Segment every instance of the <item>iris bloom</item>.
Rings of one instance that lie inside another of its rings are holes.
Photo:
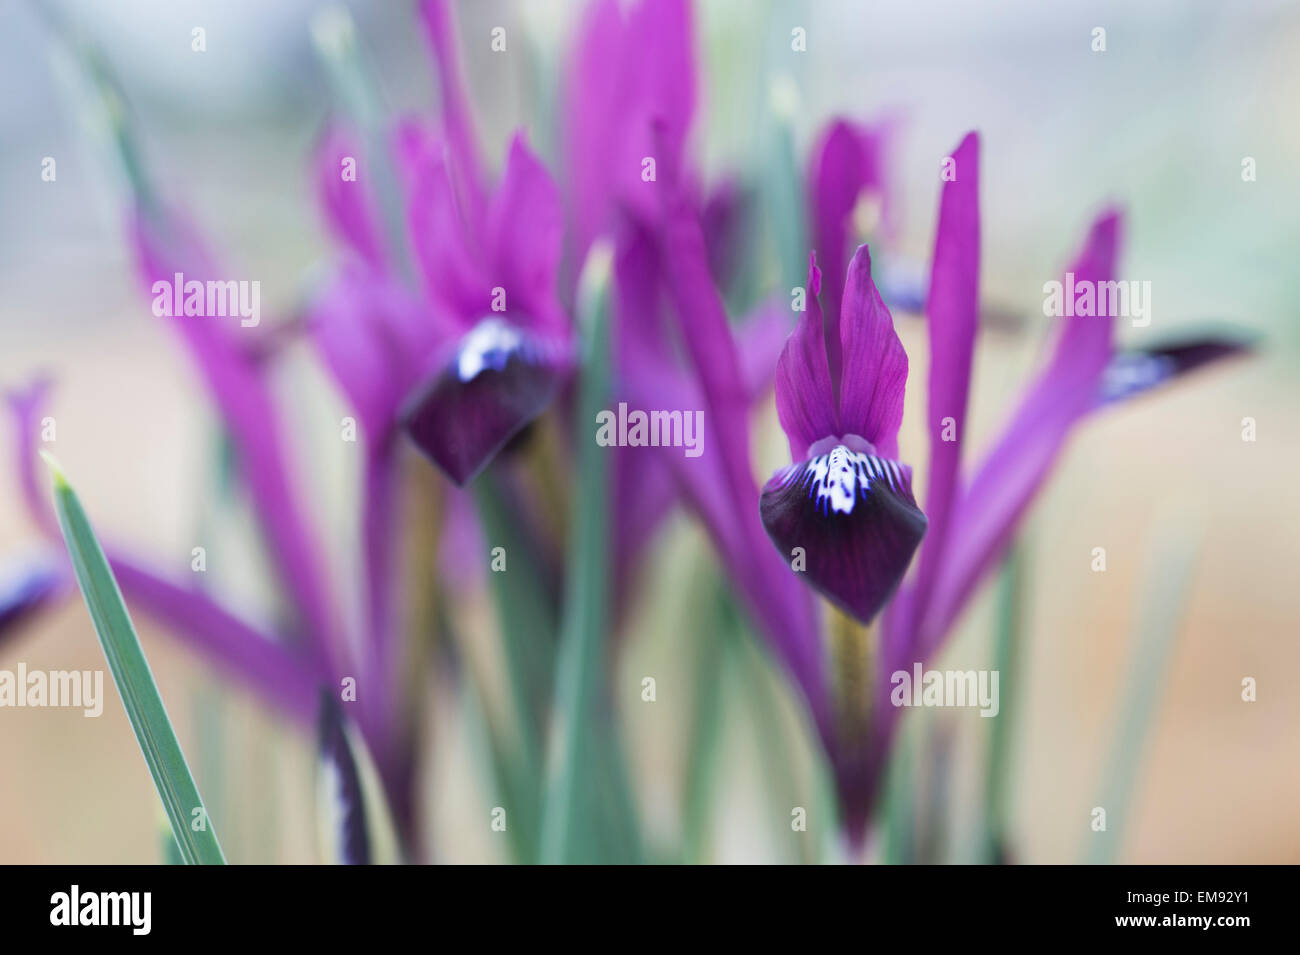
[[[1230,340],[1200,342],[1145,355],[1115,355],[1112,343],[1114,317],[1063,319],[1050,360],[1028,388],[1010,422],[980,464],[967,477],[961,468],[972,357],[978,323],[980,234],[978,137],[972,132],[953,153],[958,177],[943,187],[926,311],[930,346],[927,428],[930,438],[930,463],[924,516],[912,496],[910,468],[898,461],[896,436],[902,416],[907,359],[873,280],[867,247],[860,248],[849,265],[837,327],[818,310],[819,271],[810,269],[809,307],[784,349],[776,370],[777,408],[795,463],[778,471],[764,488],[761,517],[776,548],[808,584],[862,624],[875,624],[874,684],[851,689],[867,699],[831,707],[838,715],[827,750],[835,771],[846,830],[856,844],[864,838],[900,711],[889,703],[890,675],[932,657],[983,577],[996,565],[1072,430],[1089,412],[1123,395],[1138,393],[1179,373],[1241,350]],[[1078,281],[1104,282],[1115,278],[1121,216],[1109,211],[1095,221],[1071,270]],[[910,581],[898,587],[923,536],[918,568]],[[833,342],[842,346],[842,371],[832,372]]]

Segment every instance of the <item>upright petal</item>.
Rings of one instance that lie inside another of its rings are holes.
[[[875,191],[880,194],[883,204],[885,187],[883,163],[886,135],[886,127],[867,127],[844,120],[836,120],[821,136],[811,153],[809,179],[811,227],[816,249],[826,267],[825,332],[832,379],[838,383],[841,370],[841,338],[839,327],[845,273],[853,228],[852,217],[861,195]]]
[[[924,656],[937,647],[984,573],[992,568],[1010,540],[1018,522],[1046,478],[1074,423],[1096,404],[1102,374],[1110,357],[1113,317],[1058,318],[1062,325],[1050,363],[1026,392],[1010,422],[959,499],[954,512],[949,553],[945,555],[930,603],[916,609],[920,616],[919,649]],[[1120,234],[1120,215],[1110,211],[1094,221],[1081,254],[1071,269],[1077,280],[1099,282],[1114,279]]]
[[[930,351],[928,425],[930,432],[930,460],[926,504],[929,529],[922,553],[915,588],[915,603],[923,607],[929,600],[948,536],[951,510],[957,490],[971,372],[972,357],[979,312],[980,221],[979,204],[979,135],[969,132],[952,156],[957,172],[956,178],[943,184],[927,308]]]
[[[613,226],[619,206],[634,206],[647,216],[657,208],[653,190],[641,179],[645,157],[656,159],[659,183],[667,179],[663,172],[680,167],[682,148],[694,113],[696,92],[690,10],[684,0],[642,0],[623,17],[618,0],[598,0],[589,7],[580,24],[569,54],[570,67],[564,80],[564,159],[569,187],[566,199],[573,209],[574,226],[569,258],[575,265],[583,260],[591,240]]]
[[[444,0],[421,0],[420,8],[428,39],[433,49],[439,82],[443,125],[452,159],[451,172],[453,179],[464,192],[469,210],[476,217],[482,214],[485,203],[485,173],[479,152],[472,112],[464,85],[458,50],[448,3]]]
[[[563,234],[563,213],[558,191],[545,168],[528,148],[521,134],[516,134],[511,144],[502,181],[490,202],[487,219],[487,239],[489,267],[494,286],[505,288],[508,310],[527,312],[537,329],[556,335],[567,334],[569,326],[555,302],[557,269],[559,264]]]
[[[842,379],[839,384],[839,426],[842,434],[855,434],[872,443],[883,458],[897,459],[897,435],[902,419],[908,367],[907,355],[895,331],[892,317],[871,278],[871,262],[868,248],[864,244],[855,253],[848,270],[840,328],[843,356]]]
[[[820,440],[840,435],[825,345],[819,296],[821,287],[821,273],[810,256],[807,292],[807,306],[781,352],[777,365],[775,390],[778,419],[789,440],[792,459],[797,462],[807,457],[809,447]]]
[[[441,304],[457,317],[476,319],[489,311],[493,284],[483,267],[483,250],[460,206],[441,143],[416,123],[407,121],[399,127],[397,150],[407,196],[407,218],[411,241],[428,298]]]
[[[384,250],[379,216],[365,176],[343,179],[344,163],[349,156],[354,159],[362,154],[337,126],[329,126],[317,146],[314,158],[317,192],[327,225],[336,237],[373,268],[382,270],[384,263]]]

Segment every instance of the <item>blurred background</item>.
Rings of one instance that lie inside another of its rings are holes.
[[[1042,283],[1060,274],[1098,208],[1115,201],[1128,213],[1121,276],[1152,282],[1153,323],[1145,330],[1118,325],[1125,345],[1215,323],[1259,334],[1259,353],[1091,418],[1073,439],[1024,530],[1025,646],[1008,796],[1017,862],[1080,862],[1127,700],[1146,589],[1173,547],[1199,547],[1167,668],[1140,690],[1151,702],[1119,862],[1300,862],[1300,586],[1300,443],[1297,375],[1300,232],[1300,6],[1277,0],[1065,4],[932,2],[700,3],[695,6],[704,103],[692,145],[710,175],[759,167],[757,126],[776,74],[798,95],[794,126],[800,158],[829,118],[903,117],[891,166],[899,193],[899,252],[925,262],[932,244],[940,162],[971,127],[983,134],[983,298],[1015,319],[980,335],[968,440],[977,454],[1001,424],[1040,353]],[[55,380],[56,452],[101,533],[176,575],[186,572],[197,534],[208,541],[212,583],[250,618],[265,608],[265,572],[244,534],[212,520],[213,410],[186,354],[137,288],[109,181],[76,122],[38,5],[0,4],[0,387],[9,391],[45,372]],[[309,178],[309,154],[332,105],[308,29],[320,1],[50,0],[118,73],[155,180],[194,215],[228,263],[262,283],[263,323],[294,314],[331,252]],[[69,710],[0,709],[0,861],[8,863],[159,862],[159,817],[140,810],[156,797],[119,702],[111,690],[100,720]],[[232,862],[313,861],[312,742],[146,619],[136,619],[161,688]],[[677,808],[693,646],[710,635],[672,595],[712,562],[706,538],[681,515],[656,540],[618,658],[616,684],[638,800],[650,832],[669,842],[682,823]],[[554,162],[553,94],[579,0],[478,0],[455,5],[469,91],[493,162],[517,126]],[[712,805],[713,859],[779,861],[791,853],[765,799],[773,784],[750,690],[765,681],[787,732],[806,749],[793,699],[757,652],[739,651],[722,686],[721,785]],[[493,800],[481,746],[451,680],[434,680],[423,782],[439,859],[500,862],[508,852],[484,821]],[[310,461],[309,511],[327,532],[331,567],[353,575],[355,469],[333,430],[346,407],[308,347],[292,347],[275,379],[299,460]],[[347,3],[392,109],[430,111],[436,98],[430,60],[410,2]],[[0,642],[0,668],[81,669],[104,665],[84,605],[68,599]],[[939,733],[951,754],[948,861],[961,861],[985,727],[975,711],[913,713],[916,734]],[[0,562],[29,560],[45,546],[21,504],[8,420],[0,478]],[[913,369],[901,443],[904,459],[924,459],[925,326],[899,319]],[[987,668],[994,599],[986,587],[936,666]],[[787,461],[772,407],[760,415],[756,475]],[[466,591],[469,618],[491,615],[481,581]],[[639,705],[642,676],[657,678],[659,702]],[[507,28],[508,56],[489,52],[492,27]],[[807,29],[808,53],[790,53],[791,27]],[[1242,678],[1258,680],[1257,702],[1241,701]],[[1093,547],[1107,549],[1107,572],[1090,570]],[[41,181],[42,158],[57,159],[57,181]],[[191,51],[193,27],[206,29],[207,52]],[[1241,440],[1242,418],[1257,420],[1257,441]],[[1092,52],[1091,32],[1106,28],[1106,52]],[[1255,158],[1257,181],[1241,179],[1243,157]]]

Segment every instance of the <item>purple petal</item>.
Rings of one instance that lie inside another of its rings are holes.
[[[944,558],[930,603],[916,611],[923,615],[919,634],[921,655],[929,654],[938,645],[984,573],[993,567],[1008,543],[1019,520],[1045,480],[1072,426],[1095,405],[1102,375],[1110,355],[1114,317],[1079,317],[1057,319],[1063,322],[1050,363],[1024,395],[1013,418],[958,501],[954,513],[949,551]],[[1072,268],[1077,280],[1108,281],[1114,278],[1120,232],[1120,214],[1111,211],[1094,222],[1082,252]]]
[[[752,199],[734,180],[728,179],[719,184],[705,199],[701,212],[701,222],[705,235],[709,258],[710,272],[719,288],[729,289],[741,266],[747,234],[753,226]]]
[[[407,193],[407,214],[411,241],[429,299],[442,305],[457,316],[478,316],[490,310],[492,283],[484,270],[482,250],[471,233],[469,222],[462,213],[441,144],[415,123],[407,122],[399,127],[397,150]]]
[[[791,317],[788,300],[777,299],[757,308],[736,330],[736,340],[743,379],[752,404],[762,402],[774,388],[774,370],[790,335]]]
[[[443,0],[421,0],[420,9],[428,38],[434,52],[440,90],[443,126],[452,160],[451,175],[465,196],[469,213],[477,219],[485,207],[485,172],[478,148],[472,112],[463,83],[461,66],[448,4]]]
[[[402,286],[353,265],[343,266],[315,298],[308,311],[308,328],[332,375],[360,418],[367,443],[374,447],[387,441],[394,426],[401,402],[414,387],[435,351],[459,334],[454,322],[439,309],[412,300]]]
[[[14,426],[13,433],[12,460],[17,463],[23,502],[28,514],[44,535],[53,539],[59,539],[60,532],[54,513],[48,505],[43,488],[49,483],[40,481],[34,466],[40,444],[39,440],[40,422],[52,385],[50,378],[42,376],[32,381],[27,387],[5,394]]]
[[[565,340],[541,337],[499,318],[485,318],[458,343],[454,353],[408,401],[404,418],[406,430],[416,445],[460,487],[476,476],[505,444],[549,405],[572,366],[571,345]]]
[[[316,659],[297,653],[254,629],[232,615],[206,595],[168,582],[118,554],[111,545],[105,547],[110,565],[128,603],[172,628],[180,637],[262,694],[269,702],[300,718],[309,719],[314,709],[316,688],[325,677]],[[20,441],[14,459],[24,491],[24,502],[30,517],[49,540],[57,542],[62,538],[49,503],[36,491],[38,483],[34,446],[35,422],[47,384],[40,382],[24,394],[10,397],[20,435],[31,435],[31,441]],[[58,570],[67,582],[71,581],[64,563]]]
[[[957,490],[971,372],[971,364],[979,311],[980,221],[979,204],[979,140],[976,133],[969,133],[953,154],[958,177],[943,185],[927,309],[930,351],[928,425],[930,432],[930,460],[926,505],[929,529],[915,584],[915,602],[923,606],[929,601],[948,536],[951,510]]]
[[[318,197],[328,226],[337,238],[375,269],[382,269],[384,262],[383,242],[378,224],[381,218],[369,190],[367,177],[359,173],[355,180],[344,180],[342,162],[348,156],[360,163],[362,154],[337,126],[330,126],[316,147],[314,160]]]
[[[655,449],[627,448],[615,448],[613,476],[614,484],[613,512],[615,516],[613,548],[615,607],[621,609],[625,607],[632,574],[643,551],[673,507],[677,499],[674,476],[670,467]],[[675,449],[668,449],[673,453],[680,453]]]
[[[220,666],[252,686],[264,698],[297,718],[308,721],[314,711],[317,688],[328,678],[314,663],[262,634],[231,614],[205,594],[169,582],[124,557],[109,553],[110,565],[129,604],[138,604],[142,611],[164,624]]]
[[[326,653],[340,646],[332,605],[318,561],[319,548],[297,504],[298,499],[290,483],[279,417],[269,390],[250,351],[231,336],[238,332],[219,319],[176,316],[169,319],[183,338],[203,376],[237,450],[239,466],[284,584],[296,602],[307,634]],[[184,273],[186,280],[206,281],[223,278],[188,225],[176,217],[163,218],[141,210],[131,231],[140,277],[150,293],[156,280],[171,284],[175,273]]]
[[[852,229],[852,213],[863,191],[884,192],[883,158],[886,134],[884,128],[866,127],[839,119],[827,129],[811,153],[809,181],[812,232],[816,249],[827,270],[824,303],[827,350],[832,379],[838,382],[841,370],[841,340],[839,321]]]
[[[0,564],[0,642],[14,631],[16,627],[69,590],[70,580],[65,566],[50,553],[46,552],[16,560],[11,558]]]
[[[555,303],[556,280],[563,240],[563,213],[558,191],[544,167],[528,149],[522,136],[517,134],[512,141],[502,182],[491,200],[487,218],[487,240],[494,286],[501,286],[506,292],[508,309],[528,313],[533,328],[542,333],[560,336],[567,334],[568,322]]]
[[[838,387],[840,434],[856,434],[873,444],[882,457],[897,458],[897,435],[902,419],[908,367],[907,355],[895,332],[892,317],[871,278],[871,262],[868,248],[863,244],[850,262],[845,290],[840,328],[843,351],[843,375]]]
[[[1247,355],[1252,350],[1253,342],[1234,334],[1184,336],[1179,339],[1116,354],[1107,365],[1102,377],[1098,404],[1105,405],[1135,397],[1187,373],[1222,360]]]
[[[770,538],[783,556],[802,548],[808,582],[842,609],[868,624],[895,591],[926,531],[926,519],[917,506],[910,489],[910,469],[891,460],[838,445],[826,453],[778,471],[762,491],[761,516]]]
[[[789,440],[792,460],[798,461],[807,457],[809,447],[820,440],[840,435],[823,333],[822,316],[819,301],[821,273],[810,257],[807,291],[807,307],[783,348],[777,364],[775,389],[778,418]]]
[[[746,602],[805,695],[815,722],[824,730],[830,718],[823,657],[813,608],[805,590],[782,558],[764,544],[761,523],[756,518],[760,498],[751,467],[748,437],[748,396],[726,314],[710,276],[702,232],[689,206],[680,200],[669,205],[660,241],[668,296],[702,393],[710,437],[698,459],[667,455],[682,475],[683,494],[711,520],[710,528]]]
[[[657,210],[654,184],[641,181],[643,158],[655,157],[660,183],[681,165],[681,151],[695,111],[696,84],[690,11],[684,0],[642,0],[623,18],[618,0],[596,0],[584,16],[569,53],[570,68],[564,81],[564,157],[569,191],[566,199],[573,209],[574,231],[570,260],[581,262],[593,238],[612,227],[620,206],[634,207],[645,217]]]

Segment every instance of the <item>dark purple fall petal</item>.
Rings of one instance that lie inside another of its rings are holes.
[[[828,452],[778,471],[763,489],[760,507],[764,526],[781,554],[803,553],[808,582],[837,605],[866,624],[872,620],[896,589],[925,533],[927,522],[912,496],[909,468],[891,460],[839,445]]]
[[[921,554],[914,592],[915,604],[925,606],[933,589],[948,536],[952,508],[958,487],[974,342],[979,320],[980,223],[979,198],[979,136],[970,132],[953,153],[957,178],[943,185],[926,314],[930,347],[929,392],[927,423],[930,434],[930,458],[926,504],[929,531]]]
[[[0,565],[0,642],[15,629],[17,625],[57,598],[60,592],[66,589],[70,582],[65,566],[48,554],[41,554],[34,558],[10,559]]]
[[[838,384],[839,435],[856,434],[875,446],[877,453],[886,458],[897,458],[897,434],[902,421],[908,366],[907,355],[895,331],[892,317],[871,277],[871,262],[868,247],[864,244],[856,252],[850,264],[845,285],[840,325],[843,361],[842,377]]]
[[[349,865],[365,865],[371,863],[371,850],[367,824],[365,800],[360,772],[348,736],[342,707],[330,688],[322,688],[320,695],[320,704],[317,730],[320,784],[317,797],[326,802],[320,808],[323,818],[321,823],[329,829],[321,834],[336,850],[338,863]]]
[[[823,334],[822,314],[819,302],[821,273],[810,257],[807,291],[807,306],[781,352],[776,369],[775,395],[779,421],[789,440],[792,460],[798,461],[807,457],[809,447],[821,440],[841,433],[838,420]]]
[[[1218,361],[1249,354],[1253,343],[1239,336],[1214,335],[1210,336],[1193,336],[1116,354],[1107,365],[1102,377],[1098,403],[1104,405],[1134,397],[1166,383],[1177,377]]]
[[[571,347],[567,341],[537,336],[502,319],[486,317],[457,344],[455,352],[408,400],[403,418],[407,432],[417,446],[460,487],[472,479],[510,439],[547,408],[572,366]]]

